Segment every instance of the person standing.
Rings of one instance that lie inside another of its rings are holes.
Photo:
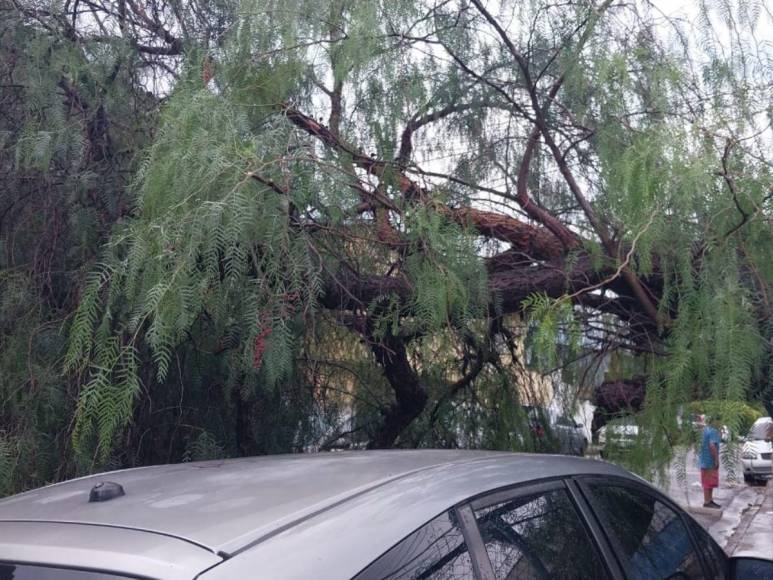
[[[713,493],[719,482],[719,448],[721,439],[718,429],[718,420],[714,417],[708,417],[703,431],[700,455],[701,484],[703,489],[704,497],[704,507],[718,509],[722,506],[713,501]]]

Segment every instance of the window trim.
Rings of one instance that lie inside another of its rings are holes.
[[[421,529],[427,526],[435,520],[447,514],[457,518],[458,526],[462,534],[463,539],[473,567],[473,575],[476,580],[489,580],[481,578],[476,567],[476,556],[468,542],[468,535],[470,531],[466,530],[466,524],[464,520],[460,518],[459,508],[464,506],[465,502],[461,502],[446,508],[419,526],[412,530],[399,540],[385,549],[382,553],[373,559],[353,576],[352,579],[358,578],[367,570],[377,562],[383,558],[395,548]],[[473,532],[478,533],[477,528]]]
[[[573,477],[604,535],[619,566],[626,576],[630,576],[629,566],[626,559],[623,555],[618,541],[601,514],[602,512],[597,499],[593,496],[591,485],[600,484],[610,487],[621,487],[636,490],[655,499],[673,511],[677,516],[687,533],[688,538],[693,550],[698,557],[700,566],[704,578],[709,577],[704,553],[697,545],[693,530],[685,518],[686,514],[682,508],[667,496],[645,482],[641,482],[627,478],[616,476],[587,475]]]
[[[622,580],[626,578],[624,569],[620,564],[617,556],[602,527],[600,520],[594,512],[593,508],[581,491],[579,483],[573,477],[567,480],[567,486],[569,493],[573,500],[589,533],[592,540],[597,547],[611,577],[616,580]]]
[[[496,580],[493,567],[483,542],[471,504],[470,503],[454,508],[457,516],[465,543],[473,565],[473,573],[477,580]]]
[[[527,495],[532,495],[567,488],[566,483],[561,479],[532,484],[522,485],[514,487],[502,488],[496,489],[484,495],[469,501],[469,504],[473,511],[483,509],[507,501],[516,497]]]

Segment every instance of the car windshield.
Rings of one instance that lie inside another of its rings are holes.
[[[0,562],[0,580],[117,580],[129,580],[128,576],[97,571],[91,571],[80,569],[43,566],[27,564],[22,564],[6,563]]]
[[[770,438],[773,433],[773,419],[769,418],[765,418],[765,419],[757,421],[753,426],[749,434],[749,439],[756,440],[764,440]]]

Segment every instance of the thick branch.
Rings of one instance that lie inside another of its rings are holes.
[[[393,177],[399,189],[406,198],[419,197],[426,193],[421,187],[396,168],[393,164],[382,161],[360,152],[342,141],[329,129],[312,118],[284,103],[281,108],[287,119],[299,128],[323,142],[326,146],[350,157],[352,163],[356,166],[379,178],[383,178],[388,175]],[[397,210],[396,205],[389,203],[388,208]],[[386,199],[382,198],[379,202],[384,203]]]
[[[528,62],[520,53],[496,19],[488,12],[479,0],[471,0],[477,9],[496,31],[518,65],[527,87],[535,115],[535,129],[541,133],[560,171],[571,191],[610,257],[617,258],[618,249],[605,224],[600,220],[588,199],[583,193],[569,167],[565,157],[559,149],[550,131],[547,121],[546,112],[563,80],[563,74],[553,86],[544,105],[540,105],[536,86],[531,79]],[[626,281],[647,315],[657,322],[660,318],[655,304],[638,278],[627,266],[622,271],[622,276]],[[574,49],[575,55],[580,53],[600,15],[611,4],[611,0],[606,0],[599,9],[595,11],[578,43]],[[527,147],[527,154],[531,154],[530,148],[534,147],[534,131]]]
[[[402,134],[399,152],[396,158],[396,163],[403,168],[409,162],[413,148],[412,139],[414,132],[424,126],[454,114],[474,109],[486,105],[482,102],[472,102],[468,103],[450,104],[440,109],[421,116],[416,115],[408,122]]]
[[[543,293],[552,298],[558,298],[602,281],[615,270],[608,268],[596,272],[589,254],[579,250],[569,263],[560,257],[541,264],[526,260],[509,268],[493,269],[489,259],[489,288],[492,295],[497,295],[496,304],[504,313],[521,311],[523,300],[535,293]],[[402,276],[362,276],[347,268],[342,268],[333,275],[321,299],[322,305],[329,309],[344,310],[361,310],[378,299],[391,295],[407,305],[413,292],[410,281]],[[638,313],[635,309],[621,308],[617,311],[622,314],[628,313],[632,316]],[[591,305],[589,295],[578,295],[578,301]],[[628,297],[620,296],[619,300],[629,301]]]
[[[512,217],[467,207],[457,208],[449,208],[445,206],[436,206],[437,210],[456,222],[474,226],[482,235],[493,237],[510,243],[518,250],[532,255],[538,259],[548,259],[563,254],[565,247],[576,247],[580,239],[556,219],[534,203],[526,203],[536,220],[550,222],[554,235],[558,230],[562,235],[556,235],[562,243],[558,244],[547,231],[526,224]],[[286,105],[283,109],[288,120],[309,134],[319,139],[327,146],[351,157],[353,164],[379,177],[384,177],[388,172],[396,181],[402,193],[411,195],[421,192],[421,197],[427,197],[429,193],[393,164],[382,161],[356,151],[326,127],[312,118]],[[399,209],[379,189],[372,193],[378,203],[395,211]]]
[[[481,235],[510,243],[513,250],[540,260],[548,260],[564,255],[565,251],[563,246],[550,232],[545,229],[533,226],[511,217],[499,213],[485,211],[470,207],[449,208],[445,206],[437,206],[438,211],[450,219],[463,225],[474,227]]]
[[[544,225],[559,239],[564,247],[568,249],[578,246],[580,241],[578,236],[552,214],[532,201],[528,194],[528,179],[531,161],[539,140],[540,128],[536,126],[529,136],[519,168],[517,180],[516,199],[526,213]],[[562,76],[551,88],[548,95],[548,105],[554,99],[564,81]]]

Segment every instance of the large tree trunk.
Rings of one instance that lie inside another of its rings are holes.
[[[395,394],[395,403],[384,413],[384,419],[368,446],[372,449],[393,447],[399,435],[413,420],[419,416],[426,406],[428,396],[417,374],[410,364],[406,349],[406,345],[403,339],[389,335],[380,342],[372,342],[372,350]]]

